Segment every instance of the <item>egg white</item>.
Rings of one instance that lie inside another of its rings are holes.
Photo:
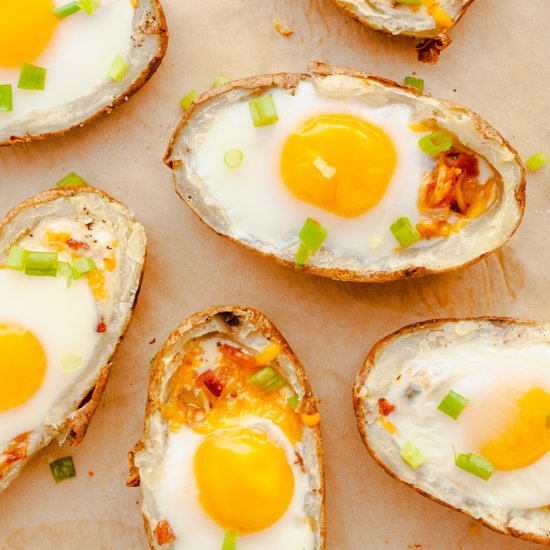
[[[21,68],[8,68],[0,66],[0,83],[13,85],[13,111],[0,113],[0,129],[6,127],[16,120],[35,110],[41,110],[61,106],[93,92],[109,80],[107,72],[117,53],[124,58],[131,50],[132,23],[134,12],[129,0],[102,0],[100,8],[90,16],[83,10],[61,20],[57,25],[50,43],[44,52],[31,63],[47,69],[45,90],[41,91],[21,90],[17,88]],[[54,0],[55,7],[66,4],[68,0]]]
[[[283,89],[274,89],[272,93],[279,117],[275,124],[258,128],[253,127],[247,101],[227,105],[218,115],[189,159],[192,171],[198,175],[206,188],[227,216],[235,237],[249,243],[260,239],[279,249],[298,243],[298,234],[307,216],[316,219],[327,229],[328,236],[324,244],[340,256],[354,256],[364,258],[377,257],[391,253],[398,245],[389,228],[399,217],[407,216],[414,225],[420,218],[417,206],[418,190],[424,175],[434,168],[434,160],[419,149],[418,141],[422,134],[409,129],[412,108],[404,104],[393,104],[375,108],[355,100],[320,97],[311,82],[301,82],[293,95]],[[383,198],[373,209],[356,218],[344,218],[300,200],[293,196],[282,180],[280,163],[283,144],[305,121],[319,114],[349,114],[366,120],[381,127],[392,141],[397,153],[397,162],[394,174]],[[237,169],[229,169],[224,163],[225,152],[237,147],[244,153],[244,160]]]
[[[455,486],[462,492],[491,506],[517,509],[542,507],[550,504],[550,486],[543,481],[550,477],[550,452],[528,467],[510,471],[495,471],[489,480],[485,481],[456,467],[454,453],[467,453],[475,450],[476,436],[487,427],[498,426],[501,419],[498,408],[498,396],[515,389],[520,394],[536,387],[550,393],[550,344],[496,346],[488,342],[472,342],[461,346],[432,350],[426,349],[404,365],[400,379],[393,384],[386,397],[396,408],[388,418],[399,431],[393,436],[401,447],[409,440],[426,456],[427,462],[421,468],[430,469],[439,479],[444,479]],[[468,398],[469,402],[458,419],[454,420],[436,408],[451,389]],[[426,388],[408,399],[406,393],[412,382],[418,388]]]
[[[199,501],[194,468],[195,453],[206,437],[184,426],[176,433],[170,433],[166,453],[158,471],[158,480],[154,489],[155,498],[161,518],[167,520],[176,537],[173,550],[211,550],[221,548],[224,537],[224,530],[206,514]],[[240,427],[254,427],[264,430],[273,442],[281,446],[285,451],[294,476],[294,494],[290,504],[284,515],[272,526],[260,532],[239,537],[238,544],[239,550],[305,550],[313,550],[315,546],[315,538],[304,510],[305,497],[308,491],[308,481],[307,476],[296,463],[295,449],[300,453],[301,447],[300,443],[294,449],[281,429],[266,419],[250,416],[243,420]]]

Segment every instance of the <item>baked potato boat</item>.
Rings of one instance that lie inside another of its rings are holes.
[[[0,223],[0,492],[10,484],[33,455],[56,438],[61,441],[67,438],[75,445],[81,442],[104,391],[112,365],[112,357],[128,326],[140,285],[144,266],[146,241],[144,230],[125,206],[98,190],[87,187],[66,187],[44,192],[26,201],[7,214]]]
[[[515,150],[489,124],[469,110],[452,102],[418,94],[418,90],[360,71],[312,63],[309,73],[284,73],[252,77],[225,84],[194,99],[173,135],[164,159],[172,171],[177,193],[205,224],[219,234],[292,268],[340,280],[382,282],[412,276],[446,272],[472,263],[506,243],[522,219],[525,196],[525,171]]]
[[[495,531],[542,544],[550,544],[550,492],[545,481],[550,469],[550,325],[504,318],[478,318],[429,321],[408,326],[383,339],[373,347],[357,377],[354,392],[354,402],[359,431],[368,450],[377,463],[390,475],[431,499],[463,513]]]
[[[167,51],[168,31],[160,0],[103,0],[99,2],[81,2],[85,9],[80,9],[76,2],[68,3],[64,0],[8,0],[4,3],[0,25],[0,45],[6,45],[0,52],[0,146],[43,139],[60,135],[85,124],[125,102],[146,83],[158,67]],[[25,44],[16,49],[8,45],[20,41],[20,36],[26,36]]]
[[[142,511],[151,549],[236,548],[240,550],[294,548],[317,550],[325,548],[324,474],[319,415],[303,368],[283,337],[265,316],[248,308],[232,306],[211,308],[190,317],[172,333],[154,358],[142,438],[129,455],[131,487],[141,484],[143,495]]]
[[[408,1],[376,0],[334,0],[334,2],[350,16],[364,25],[391,35],[409,37],[417,40],[418,60],[432,64],[438,61],[440,52],[450,44],[451,40],[447,33],[461,18],[474,0],[412,0]]]

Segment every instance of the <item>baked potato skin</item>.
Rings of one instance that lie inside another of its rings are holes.
[[[80,444],[85,436],[92,418],[103,396],[113,365],[113,359],[128,329],[137,301],[143,277],[146,260],[146,246],[144,242],[144,253],[136,283],[136,289],[131,298],[131,305],[115,344],[106,362],[99,368],[94,382],[81,397],[80,404],[67,418],[65,424],[59,428],[56,435],[45,441],[43,445],[17,460],[9,463],[7,467],[2,468],[2,474],[0,478],[0,492],[7,488],[18,475],[25,465],[41,450],[48,446],[53,438],[65,431],[70,444],[74,446]],[[6,214],[0,220],[0,231],[20,215],[29,210],[52,202],[60,199],[89,194],[99,197],[108,204],[126,209],[124,205],[101,190],[90,187],[65,187],[52,189],[41,193],[23,202]],[[131,213],[127,210],[129,223],[138,225]]]
[[[278,344],[281,349],[280,354],[288,358],[303,389],[300,411],[310,414],[317,412],[317,399],[313,394],[306,374],[297,357],[275,325],[263,314],[253,309],[240,306],[216,306],[194,314],[182,323],[174,330],[154,357],[146,403],[143,436],[128,454],[129,477],[127,481],[127,487],[139,487],[141,482],[139,470],[135,462],[136,455],[145,451],[147,446],[154,438],[151,422],[158,409],[158,404],[163,401],[162,389],[167,373],[162,360],[177,342],[184,338],[188,332],[207,323],[214,318],[219,318],[227,325],[228,330],[243,323],[253,326],[263,336],[271,342]],[[313,434],[315,450],[319,467],[320,486],[316,491],[321,497],[320,513],[316,519],[318,527],[319,538],[321,542],[318,550],[324,550],[326,543],[325,497],[324,490],[325,468],[320,425],[310,428]],[[150,518],[142,512],[145,529],[151,550],[171,550],[172,544],[158,545]]]
[[[250,77],[226,83],[204,93],[195,99],[183,116],[172,135],[163,158],[165,165],[172,170],[174,189],[200,221],[216,233],[243,247],[289,268],[296,269],[293,261],[284,258],[278,255],[267,253],[235,238],[212,224],[199,213],[192,202],[192,198],[180,189],[175,171],[183,167],[184,161],[175,157],[175,149],[180,136],[196,111],[213,100],[233,90],[243,89],[252,91],[254,95],[261,95],[273,88],[280,88],[291,91],[302,81],[317,77],[342,75],[359,78],[378,83],[389,89],[404,90],[413,94],[417,93],[416,89],[376,75],[360,70],[329,65],[318,62],[311,62],[306,73],[278,73]],[[518,153],[506,139],[476,113],[462,106],[447,100],[437,100],[443,105],[451,109],[457,108],[474,120],[477,130],[486,138],[496,142],[511,152],[521,169],[521,180],[515,189],[514,195],[520,214],[513,229],[505,240],[492,250],[455,266],[447,268],[432,269],[420,266],[411,267],[387,272],[361,272],[356,270],[320,267],[307,263],[300,271],[310,274],[347,282],[381,283],[422,276],[446,273],[467,267],[478,262],[508,242],[521,222],[525,208],[525,194],[526,180],[525,169]]]
[[[490,323],[497,327],[509,327],[516,326],[533,327],[542,326],[543,324],[535,321],[514,319],[516,318],[483,316],[484,317],[460,318],[446,318],[429,320],[410,324],[388,335],[376,343],[370,351],[363,365],[357,374],[353,390],[353,402],[356,418],[358,431],[367,450],[376,463],[390,476],[401,484],[405,485],[434,502],[461,513],[499,534],[508,535],[530,542],[535,542],[543,545],[550,546],[550,534],[545,537],[511,528],[500,529],[483,518],[471,514],[464,510],[436,497],[417,486],[402,479],[380,458],[371,444],[366,430],[367,422],[364,401],[361,392],[368,379],[369,374],[375,365],[380,354],[384,352],[387,345],[404,336],[412,334],[436,329],[446,324],[464,321],[470,322]]]

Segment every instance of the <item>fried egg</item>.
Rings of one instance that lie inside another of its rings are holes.
[[[303,245],[313,248],[304,269],[341,279],[364,280],[386,280],[420,272],[446,270],[475,259],[483,248],[486,253],[518,220],[521,199],[515,191],[525,183],[521,164],[504,143],[489,142],[486,136],[499,140],[494,131],[479,126],[478,119],[464,108],[422,96],[396,84],[355,71],[316,65],[311,75],[285,74],[269,75],[228,83],[196,100],[174,134],[164,161],[172,168],[178,193],[209,226],[225,236],[287,264],[304,267],[298,256]],[[303,238],[309,219],[322,227],[323,239],[313,247]],[[433,146],[433,140],[443,138],[446,143]]]
[[[369,450],[382,465],[400,479],[436,499],[450,505],[499,530],[532,540],[547,541],[549,518],[550,491],[543,482],[550,473],[550,351],[548,326],[496,319],[483,320],[430,322],[406,328],[383,341],[374,348],[356,382],[355,399],[359,427]]]
[[[155,394],[154,405],[158,413],[147,413],[146,426],[162,421],[162,439],[147,432],[142,445],[138,443],[132,455],[144,488],[144,513],[152,548],[173,544],[167,548],[206,550],[220,547],[228,537],[236,537],[238,549],[249,550],[261,547],[267,550],[285,548],[320,549],[322,521],[316,485],[319,481],[319,464],[311,446],[319,418],[305,397],[300,398],[291,382],[300,374],[289,370],[281,341],[260,336],[255,327],[260,315],[249,310],[216,308],[195,316],[195,327],[171,337],[155,361],[153,381],[163,372],[162,389],[153,382],[150,392]],[[164,398],[158,402],[159,389]],[[290,380],[282,378],[288,372]]]

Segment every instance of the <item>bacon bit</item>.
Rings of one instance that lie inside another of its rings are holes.
[[[384,398],[380,398],[379,400],[378,398],[378,403],[379,413],[383,416],[387,416],[392,413],[395,409],[395,406],[390,403],[389,401]]]
[[[215,373],[211,370],[207,370],[199,376],[197,377],[196,382],[197,385],[203,384],[210,392],[210,393],[216,397],[220,397],[224,389],[225,383],[218,379]]]
[[[155,343],[156,341],[156,337],[153,337],[148,343],[151,345]]]
[[[424,39],[419,42],[416,47],[418,60],[425,63],[434,64],[439,60],[440,52],[447,47],[451,43],[451,39],[445,32],[436,37]]]
[[[10,142],[13,143],[21,143],[25,141],[21,138],[17,136],[10,136]]]
[[[83,249],[85,250],[89,250],[89,245],[85,242],[75,240],[71,238],[66,241],[66,244],[73,250],[79,250]]]
[[[161,520],[157,525],[155,529],[155,533],[157,540],[157,544],[162,545],[167,544],[175,541],[176,537],[170,526],[166,520]]]
[[[107,328],[107,326],[103,318],[101,318],[96,328],[96,332],[101,333],[102,333],[106,332]]]
[[[29,442],[28,439],[31,433],[30,431],[16,436],[10,443],[2,455],[0,455],[0,480],[3,478],[8,467],[12,464],[27,457],[28,447]]]
[[[234,362],[237,366],[244,367],[258,367],[258,364],[254,357],[245,353],[239,349],[232,346],[228,344],[222,344],[219,348],[222,354]]]
[[[303,457],[301,456],[299,452],[295,451],[296,461],[293,463],[299,465],[300,468],[304,474],[306,473],[304,463]]]

